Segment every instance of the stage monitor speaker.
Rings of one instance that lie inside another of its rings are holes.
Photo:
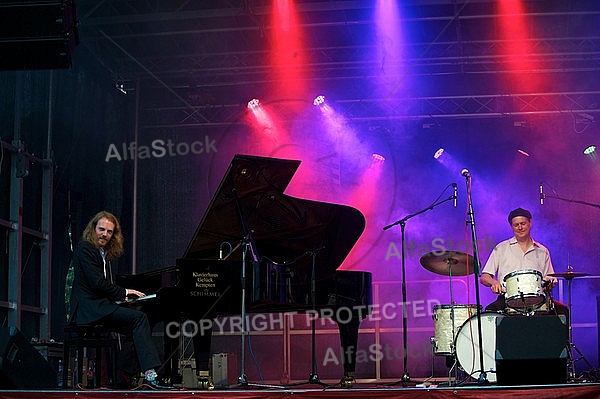
[[[568,333],[565,316],[545,315],[526,316],[516,315],[496,319],[496,350],[495,354],[496,362],[497,381],[498,385],[526,385],[549,384],[566,384],[567,368]]]
[[[53,389],[57,389],[57,373],[47,361],[23,335],[16,327],[0,327],[0,389],[36,390]]]
[[[0,2],[0,70],[25,70],[69,68],[71,64],[71,55],[72,51],[79,41],[74,0],[55,0],[33,1],[22,0],[18,1]]]

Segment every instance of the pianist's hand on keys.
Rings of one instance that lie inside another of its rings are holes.
[[[132,289],[126,289],[126,294],[125,301],[135,299],[146,296],[145,294],[139,291]]]

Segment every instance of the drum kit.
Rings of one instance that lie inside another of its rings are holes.
[[[481,312],[481,306],[466,304],[455,304],[453,297],[452,277],[474,274],[472,255],[453,251],[435,251],[422,256],[419,261],[424,268],[434,273],[450,277],[450,304],[436,305],[433,310],[434,335],[431,339],[434,354],[452,360],[451,373],[457,363],[464,372],[474,379],[478,379],[483,371],[488,382],[496,382],[496,368],[495,355],[497,318],[508,317],[512,314],[523,314],[529,316],[540,313],[547,313],[553,310],[552,296],[545,294],[543,276],[539,271],[533,270],[515,271],[505,276],[503,283],[507,308],[506,312]],[[569,266],[567,272],[548,274],[554,277],[563,278],[567,281],[568,297],[568,314],[569,348],[568,352],[570,363],[569,375],[574,379],[575,371],[572,350],[575,349],[579,354],[581,359],[586,359],[572,342],[571,318],[571,283],[574,278],[589,276],[589,274],[576,272]],[[478,321],[481,321],[481,341],[479,337]],[[479,359],[483,359],[483,368]]]

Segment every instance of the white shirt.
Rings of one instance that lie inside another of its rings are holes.
[[[105,248],[99,248],[100,253],[102,257],[104,265],[104,277],[108,279],[108,280],[112,282],[112,275],[110,269],[109,270],[110,266],[109,264],[106,260],[106,251],[103,249]]]
[[[544,277],[555,272],[554,271],[549,252],[547,248],[534,240],[532,245],[523,253],[515,237],[510,238],[510,239],[500,242],[493,250],[488,259],[482,272],[495,276],[497,273],[497,280],[502,283],[505,276],[515,271],[528,270],[538,270]]]

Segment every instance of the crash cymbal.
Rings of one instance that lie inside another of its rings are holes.
[[[572,271],[568,271],[566,272],[558,273],[548,274],[548,276],[560,277],[564,278],[568,280],[579,277],[590,276],[590,274],[588,273],[576,272]]]
[[[443,275],[462,276],[471,275],[474,271],[474,260],[473,256],[468,254],[454,251],[433,251],[421,257],[420,262],[423,267],[435,273]]]

